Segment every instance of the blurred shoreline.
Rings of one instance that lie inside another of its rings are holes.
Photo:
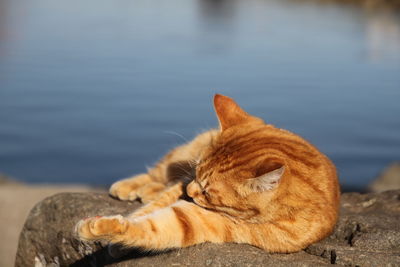
[[[392,10],[400,10],[400,0],[299,0],[299,2],[308,2],[324,4],[335,4],[335,3],[339,4],[348,5],[359,6],[368,9],[377,9],[377,8],[381,9]]]

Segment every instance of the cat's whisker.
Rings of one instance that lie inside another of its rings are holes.
[[[187,175],[192,176],[192,173],[188,170],[182,166],[178,165],[174,166],[179,169],[181,171]]]
[[[189,164],[191,168],[195,169],[198,165],[199,161],[198,159],[190,159],[188,160],[188,164]]]
[[[186,143],[190,141],[182,135],[174,131],[164,131],[164,133],[171,134],[179,137]]]

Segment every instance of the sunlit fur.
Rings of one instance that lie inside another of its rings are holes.
[[[147,204],[126,218],[118,216],[88,218],[77,223],[76,230],[81,239],[92,240],[104,239],[114,243],[121,243],[127,246],[136,246],[151,250],[159,250],[177,247],[184,247],[206,242],[222,243],[226,242],[247,243],[272,252],[292,252],[300,250],[325,237],[332,231],[338,216],[339,196],[339,188],[335,168],[329,159],[312,145],[297,135],[265,123],[260,119],[247,114],[230,98],[217,94],[214,99],[214,105],[220,124],[220,130],[212,130],[199,135],[192,141],[171,151],[153,168],[147,173],[117,182],[110,189],[110,194],[122,200],[134,200],[138,198]],[[187,201],[178,199],[187,194]]]

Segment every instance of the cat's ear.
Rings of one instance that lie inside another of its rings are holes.
[[[283,175],[285,170],[285,166],[282,166],[278,168],[251,179],[247,179],[245,185],[248,191],[253,192],[262,192],[275,189],[278,186],[281,179]]]
[[[247,113],[231,98],[218,94],[214,95],[214,106],[218,119],[219,119],[221,131],[222,131],[232,126],[244,123],[256,119]]]

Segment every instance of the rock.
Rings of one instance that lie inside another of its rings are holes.
[[[343,194],[341,200],[341,214],[337,225],[332,235],[324,240],[308,247],[306,251],[314,255],[320,255],[328,259],[333,263],[348,266],[400,266],[400,190],[382,192],[369,194],[349,193]]]
[[[121,258],[113,258],[109,253],[106,245],[99,243],[84,243],[75,239],[72,232],[73,227],[78,220],[84,217],[98,215],[127,214],[140,205],[136,202],[124,202],[113,199],[103,193],[62,193],[46,199],[36,205],[30,214],[21,233],[16,260],[16,266],[116,266],[120,267],[127,266],[327,266],[333,264],[341,266],[400,266],[400,190],[381,193],[360,194],[356,193],[346,193],[342,195],[341,215],[335,230],[331,236],[322,241],[312,245],[303,251],[289,254],[272,254],[248,245],[238,244],[225,244],[221,245],[207,243],[183,249],[177,249],[157,254],[144,253],[138,250],[120,251],[120,255],[127,254]]]
[[[382,192],[388,190],[400,189],[400,162],[394,162],[385,168],[379,176],[369,185],[368,190],[368,191],[373,192]]]
[[[35,204],[47,197],[62,192],[79,192],[100,191],[100,189],[91,187],[84,185],[58,184],[50,185],[38,184],[34,185],[30,184],[25,184],[7,176],[0,174],[0,235],[1,239],[0,246],[0,266],[14,266],[15,255],[17,251],[18,239],[27,217]]]

